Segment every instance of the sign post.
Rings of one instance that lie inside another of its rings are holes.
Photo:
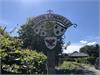
[[[55,50],[54,49],[57,43],[58,41],[59,43],[59,36],[60,38],[63,34],[64,36],[64,34],[68,27],[72,26],[73,25],[70,20],[69,20],[66,18],[62,16],[57,14],[53,14],[51,10],[50,11],[49,9],[48,14],[45,14],[38,16],[33,19],[33,25],[34,23],[33,28],[34,32],[38,35],[44,38],[44,41],[46,46],[48,50],[47,51],[47,60],[48,74],[55,74],[55,59],[56,61],[55,56]]]
[[[55,74],[55,52],[53,51],[49,51],[48,49],[47,54],[47,59],[48,57],[47,62],[48,70],[48,74]]]

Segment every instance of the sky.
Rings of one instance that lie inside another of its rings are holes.
[[[6,31],[10,32],[11,30],[17,26],[18,28],[19,29],[21,25],[23,25],[26,21],[28,17],[37,16],[47,13],[48,10],[53,10],[53,13],[61,15],[65,17],[71,21],[72,23],[76,23],[77,24],[77,28],[75,28],[72,26],[69,28],[67,30],[64,36],[65,36],[64,43],[65,41],[65,46],[69,40],[71,43],[70,47],[69,45],[67,49],[68,50],[64,50],[64,53],[70,53],[74,51],[79,51],[79,47],[80,48],[85,45],[92,45],[97,43],[100,44],[100,21],[99,23],[100,14],[99,16],[100,10],[99,10],[100,5],[100,1],[98,0],[0,0],[0,25],[4,27],[7,26],[7,27]],[[11,35],[18,35],[17,32],[19,30],[17,30]],[[17,25],[18,23],[18,27]]]

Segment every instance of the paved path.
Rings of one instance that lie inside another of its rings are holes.
[[[100,70],[95,69],[94,67],[90,67],[89,69],[88,67],[88,70],[94,72],[95,75],[100,75]]]
[[[82,68],[84,72],[84,74],[85,74],[89,75],[87,74],[92,75],[100,75],[100,70],[95,69],[94,66],[90,67],[86,68],[88,67],[84,67],[81,63],[81,65],[79,64],[74,64]]]

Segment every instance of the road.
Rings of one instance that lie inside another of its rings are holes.
[[[80,66],[80,68],[82,68],[84,72],[84,73],[86,75],[86,74],[89,74],[89,75],[100,75],[100,70],[95,69],[94,66],[91,67],[85,67],[84,65],[81,64],[75,64],[75,65]],[[74,63],[73,63],[74,64]]]
[[[89,69],[88,67],[88,70],[94,72],[94,75],[100,75],[100,70],[95,69],[94,67],[90,67]]]

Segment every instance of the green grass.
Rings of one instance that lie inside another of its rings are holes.
[[[57,68],[62,69],[69,69],[72,70],[70,69],[80,68],[74,64],[73,63],[68,61],[64,61],[63,64],[59,65],[59,67]],[[74,61],[74,63],[75,63],[75,62]]]
[[[77,74],[82,74],[83,72],[82,68],[79,66],[78,67],[79,63],[67,61],[64,61],[63,64],[62,64],[57,67],[56,67],[58,75],[59,74],[72,74],[70,73]],[[76,66],[76,64],[77,64],[77,65]]]

